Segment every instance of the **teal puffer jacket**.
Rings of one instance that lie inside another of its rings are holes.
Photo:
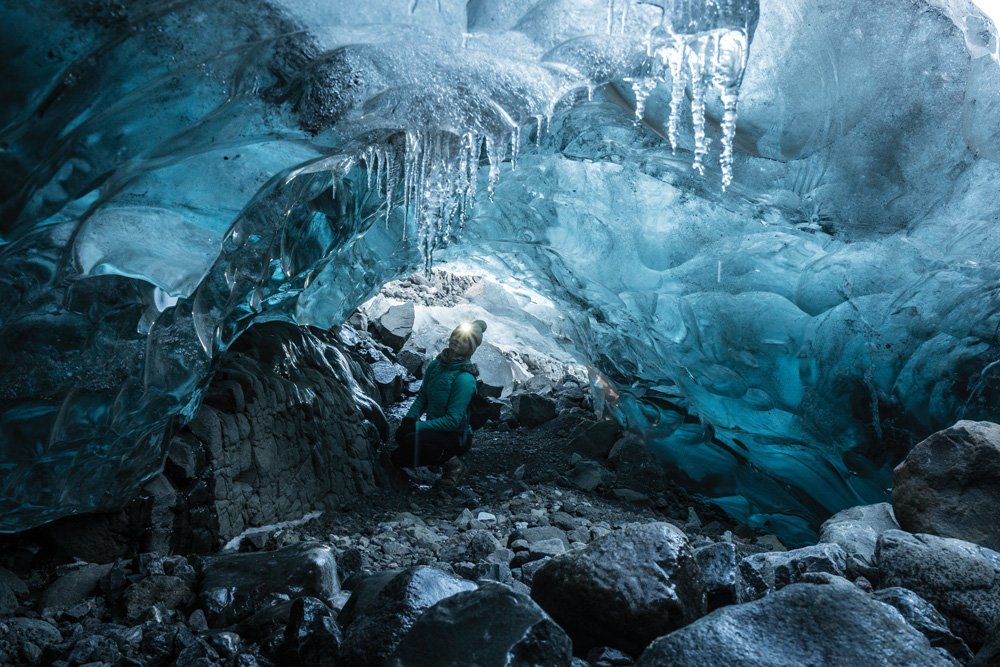
[[[416,421],[417,431],[457,431],[464,430],[471,434],[471,429],[466,418],[469,404],[476,390],[475,366],[466,359],[461,359],[451,363],[443,362],[440,356],[432,360],[425,372],[423,381],[412,406],[406,416],[418,420],[423,413],[427,414],[427,421]]]

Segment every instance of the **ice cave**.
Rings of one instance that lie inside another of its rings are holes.
[[[137,551],[212,554],[266,528],[298,526],[384,486],[377,455],[405,411],[392,406],[416,392],[422,355],[437,354],[457,322],[477,318],[490,323],[474,359],[502,414],[486,429],[507,442],[531,425],[509,416],[526,392],[549,392],[562,420],[579,414],[634,448],[646,488],[615,488],[606,466],[558,451],[564,489],[592,472],[588,491],[662,510],[667,486],[697,505],[682,527],[717,521],[794,550],[823,548],[832,517],[852,508],[888,507],[917,449],[957,423],[1000,422],[1000,46],[995,25],[972,0],[241,0],[9,0],[2,5],[0,141],[0,542],[14,555],[34,539],[114,533],[127,546],[120,524],[170,516],[171,529]],[[381,653],[364,650],[345,625],[340,661],[329,665],[557,664],[548,625],[501,659],[429,658],[416,648],[440,641],[431,621],[479,613],[470,601],[461,611],[433,608]],[[918,587],[897,584],[936,604],[963,650],[931,638],[929,653],[857,664],[1000,664],[1000,584],[960,612]],[[621,642],[555,611],[566,596],[532,590],[531,596],[569,633],[578,664],[619,666],[610,650],[643,664],[728,664],[724,655],[684,663],[682,641],[650,658],[665,628]],[[327,604],[285,598],[284,659],[201,643],[227,664],[316,664],[312,628],[333,626]],[[1000,464],[971,454],[953,463],[991,480],[938,512],[994,518]],[[55,660],[57,649],[26,649],[0,628],[0,662]],[[981,550],[1000,578],[996,523],[986,537],[939,533]],[[282,412],[281,423],[243,416],[263,385]],[[914,528],[879,537],[879,553],[901,553],[931,528]],[[245,618],[205,606],[199,621],[240,634]],[[172,576],[177,562],[136,558],[138,576]],[[496,512],[469,500],[470,515],[476,530],[496,530]],[[765,601],[739,575],[730,610]],[[532,557],[556,558],[534,578],[554,585],[559,554],[530,545]],[[881,566],[847,552],[846,570],[872,579]],[[466,579],[437,585],[446,601],[473,594]],[[408,328],[396,346],[386,321],[402,314]],[[491,605],[522,604],[484,584]],[[647,527],[622,533],[663,546]],[[522,465],[510,491],[530,494]],[[1000,435],[968,426],[971,442]],[[356,598],[337,613],[362,617]],[[81,546],[75,561],[104,563]],[[298,556],[323,561],[300,544]]]

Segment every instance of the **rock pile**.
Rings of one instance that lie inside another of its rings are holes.
[[[901,482],[890,504],[857,507],[837,513],[822,526],[819,544],[788,550],[776,538],[736,525],[677,490],[636,439],[589,412],[587,395],[573,378],[558,383],[531,383],[504,400],[498,418],[480,431],[466,461],[473,481],[449,493],[433,489],[434,473],[417,473],[403,489],[335,496],[335,512],[244,533],[214,555],[167,554],[178,539],[167,540],[165,549],[97,562],[76,561],[53,568],[33,567],[30,540],[0,553],[0,622],[0,664],[81,665],[327,665],[373,667],[544,665],[575,667],[738,664],[751,666],[812,664],[919,665],[991,665],[1000,653],[1000,554],[992,549],[1000,527],[990,523],[989,473],[1000,463],[1000,426],[963,423],[918,445],[896,472]],[[387,392],[377,373],[351,370],[350,433],[370,433],[376,441],[388,433],[378,402],[397,418],[418,381],[391,346],[346,326],[330,362],[398,365],[398,386]],[[170,464],[199,480],[210,458],[216,487],[243,483],[258,464],[261,451],[253,438],[242,437],[230,444],[173,455]],[[210,407],[218,423],[268,392],[294,394],[295,383],[262,385],[258,376],[276,360],[259,351],[260,368],[221,374]],[[265,494],[254,502],[280,505],[281,490],[299,483],[313,494],[319,469],[353,451],[341,441],[327,459],[294,462],[289,478],[241,488]],[[935,460],[976,460],[976,471],[955,463],[970,484],[953,484]],[[951,521],[937,511],[937,502],[964,510]],[[363,467],[354,480],[377,480],[377,470]],[[190,433],[212,440],[200,425]],[[302,438],[298,426],[282,438]],[[371,465],[375,452],[357,456]]]

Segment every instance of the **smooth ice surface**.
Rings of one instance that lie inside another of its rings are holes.
[[[388,280],[440,261],[462,261],[537,291],[558,313],[561,350],[590,366],[598,402],[648,442],[696,490],[740,518],[800,541],[833,510],[884,499],[892,467],[915,440],[960,418],[998,420],[999,151],[1000,75],[994,26],[967,0],[865,1],[749,0],[474,0],[341,2],[298,0],[204,3],[39,1],[4,6],[0,52],[7,82],[0,107],[0,340],[0,531],[20,530],[71,513],[116,507],[161,465],[166,426],[194,414],[217,354],[254,321],[279,318],[333,327]]]

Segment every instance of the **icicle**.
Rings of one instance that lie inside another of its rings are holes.
[[[512,171],[516,169],[516,163],[519,151],[520,135],[520,126],[516,125],[511,134],[511,169]]]
[[[363,159],[366,165],[367,179],[367,186],[368,190],[372,190],[374,178],[373,170],[375,149],[371,145],[365,149]]]
[[[613,16],[614,0],[608,0],[607,23],[607,34],[612,35]]]
[[[626,25],[629,8],[630,4],[629,0],[626,0],[623,7],[621,18],[621,34],[625,35],[626,29]]]
[[[498,184],[500,173],[500,164],[503,158],[501,151],[496,142],[491,136],[486,136],[486,149],[489,165],[488,186],[487,190],[489,199],[492,203],[494,201],[496,185]]]
[[[721,125],[723,134],[722,141],[722,149],[720,159],[720,165],[722,173],[722,187],[724,191],[733,181],[733,147],[737,117],[738,92],[734,89],[730,89],[721,94],[724,109]]]
[[[693,169],[704,175],[704,158],[708,151],[710,142],[705,133],[705,96],[707,85],[705,78],[705,40],[699,40],[698,50],[692,52],[688,60],[690,73],[692,122],[695,142],[694,153]]]
[[[670,109],[668,123],[668,137],[674,154],[676,154],[681,112],[688,78],[686,63],[687,48],[682,38],[677,37],[675,43],[675,47],[671,50],[669,58],[669,66],[672,79]]]
[[[651,93],[655,90],[659,82],[656,78],[647,76],[642,78],[626,79],[626,81],[630,81],[636,102],[634,123],[639,124],[644,118],[646,102]]]

